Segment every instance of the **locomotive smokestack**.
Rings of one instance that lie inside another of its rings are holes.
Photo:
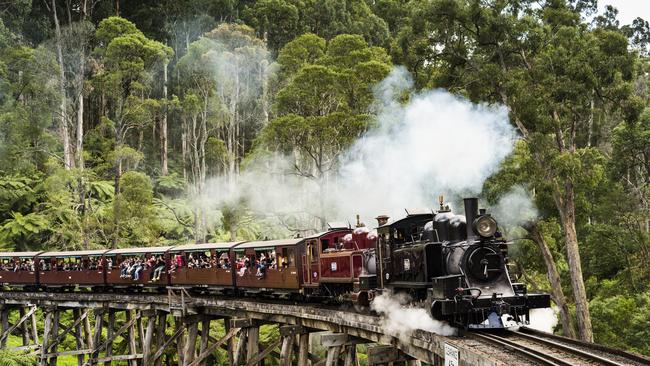
[[[465,198],[464,201],[465,214],[466,218],[466,222],[467,240],[469,241],[475,238],[474,230],[472,225],[474,221],[478,216],[479,211],[478,206],[478,198]]]

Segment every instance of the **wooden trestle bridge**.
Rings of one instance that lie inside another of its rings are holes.
[[[358,365],[356,345],[360,343],[372,343],[368,349],[369,364],[420,364],[420,361],[436,365],[444,364],[445,348],[457,350],[462,365],[495,365],[499,363],[467,339],[442,337],[428,332],[417,331],[406,337],[396,337],[384,334],[379,317],[308,304],[296,304],[190,295],[183,290],[170,290],[168,294],[132,294],[77,292],[0,292],[0,348],[6,348],[8,336],[13,334],[22,338],[23,345],[13,349],[30,351],[39,356],[41,365],[57,365],[57,357],[75,355],[79,366],[109,365],[114,361],[122,361],[132,365],[162,365],[165,351],[171,349],[176,353],[179,365],[193,366],[206,365],[211,354],[219,347],[227,350],[230,365],[262,365],[267,358],[278,358],[281,365]],[[268,344],[260,344],[259,325],[279,323],[280,338]],[[323,360],[310,353],[310,333],[322,332],[318,342],[328,350]],[[210,333],[210,324],[215,321],[223,322],[227,333],[218,339]],[[113,354],[113,343],[118,336],[128,341],[128,347],[124,354]],[[36,320],[36,311],[43,311],[44,325],[41,335]],[[62,343],[71,337],[76,343],[76,349],[62,349]],[[60,321],[66,312],[72,312],[72,323],[64,325]],[[116,314],[124,312],[125,323],[117,327]],[[165,330],[173,324],[173,332],[170,337]]]

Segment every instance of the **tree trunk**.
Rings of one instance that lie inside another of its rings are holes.
[[[51,9],[55,25],[56,48],[59,67],[59,91],[61,95],[61,99],[59,107],[59,126],[63,145],[64,163],[65,169],[69,170],[74,164],[72,157],[70,143],[70,138],[67,124],[66,107],[66,97],[64,61],[62,47],[62,38],[56,7],[56,0],[51,0]]]
[[[81,50],[79,61],[78,82],[77,112],[76,131],[76,146],[75,150],[77,155],[77,166],[81,172],[79,180],[79,192],[81,220],[81,232],[84,250],[88,250],[89,246],[89,240],[86,231],[86,206],[85,195],[86,191],[83,173],[84,167],[83,149],[84,121],[84,91],[85,69],[85,44]],[[86,21],[86,0],[81,1],[80,18],[81,22]]]
[[[551,251],[539,228],[537,223],[532,223],[526,226],[530,239],[536,243],[539,248],[547,268],[547,276],[549,280],[553,299],[559,309],[564,335],[571,338],[575,338],[575,331],[570,321],[570,316],[567,302],[562,287],[560,275],[555,262]]]
[[[263,126],[267,126],[269,121],[269,109],[268,86],[268,79],[267,75],[268,63],[265,59],[261,65],[260,69],[262,74],[260,75],[262,87],[262,102],[261,100],[262,108],[262,115],[263,117],[262,122]]]
[[[82,78],[82,84],[78,99],[78,105],[76,127],[76,145],[77,161],[77,165],[79,169],[83,170],[84,166],[83,151],[83,141],[84,127],[83,123],[84,113],[84,106],[83,83],[83,75]],[[84,63],[84,56],[83,53],[80,60],[82,64],[81,68],[83,73]]]
[[[181,145],[183,165],[183,177],[185,181],[188,181],[187,165],[188,155],[188,146],[187,139],[188,137],[186,132],[181,133]],[[184,127],[184,131],[186,130]]]
[[[579,245],[575,225],[575,196],[573,184],[568,179],[565,183],[564,194],[557,191],[554,194],[554,199],[561,218],[561,223],[565,237],[568,264],[571,277],[571,281],[576,307],[576,318],[578,327],[579,337],[583,341],[593,342],[593,334],[588,302],[583,277],[579,249]]]
[[[168,113],[167,109],[168,87],[168,62],[166,59],[164,63],[163,84],[163,115],[161,121],[160,129],[161,157],[161,175],[165,177],[168,173],[168,145],[167,122]]]

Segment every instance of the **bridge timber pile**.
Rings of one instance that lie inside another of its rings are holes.
[[[398,337],[385,334],[380,317],[310,304],[295,304],[234,298],[219,298],[212,296],[191,296],[184,290],[169,290],[168,294],[130,294],[78,292],[0,292],[0,348],[6,348],[8,334],[22,336],[23,345],[15,349],[31,351],[40,357],[41,365],[57,365],[57,356],[76,355],[79,366],[109,365],[114,361],[126,361],[130,366],[145,365],[162,365],[164,351],[175,346],[179,366],[205,366],[209,356],[218,348],[227,350],[229,365],[262,365],[267,357],[279,358],[281,365],[315,366],[358,365],[356,345],[360,343],[374,343],[368,350],[369,365],[393,364],[420,364],[420,361],[435,365],[445,365],[445,356],[458,359],[458,365],[475,366],[537,364],[524,356],[502,351],[492,343],[476,337],[445,337],[423,331],[416,331],[407,336]],[[279,324],[280,338],[267,344],[260,344],[259,327],[263,324]],[[319,343],[328,350],[324,359],[319,359],[309,352],[310,333],[319,333]],[[112,355],[112,343],[119,336],[129,341],[126,354]],[[216,339],[209,334],[211,321],[222,321],[226,331],[223,337]],[[57,351],[66,337],[74,337],[77,349]],[[43,334],[38,334],[35,312],[41,310],[45,318]],[[72,311],[74,321],[67,327],[58,321],[66,311]],[[125,323],[118,328],[115,319],[118,312],[125,312]],[[10,312],[20,312],[14,325],[9,324]],[[174,326],[172,336],[167,336],[165,330],[172,319]],[[90,317],[95,317],[92,330]]]

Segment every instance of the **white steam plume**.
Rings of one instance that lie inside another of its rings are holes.
[[[518,185],[514,187],[499,200],[492,210],[493,216],[498,220],[499,224],[509,228],[519,226],[538,217],[539,213],[527,190],[523,187]]]
[[[378,125],[355,143],[343,159],[337,186],[332,195],[337,198],[338,212],[350,215],[359,211],[366,218],[379,214],[402,215],[405,207],[433,207],[439,194],[454,197],[464,194],[479,194],[485,180],[496,171],[503,160],[512,150],[516,135],[508,120],[508,113],[506,107],[474,104],[463,98],[442,90],[436,90],[413,94],[407,104],[401,105],[397,100],[412,84],[410,76],[404,68],[398,67],[376,88],[376,97],[380,99]]]
[[[413,93],[412,79],[404,67],[396,67],[375,89],[376,102],[373,108],[378,117],[375,125],[342,156],[339,173],[329,177],[325,200],[327,221],[347,221],[360,213],[365,222],[372,224],[371,218],[379,214],[387,214],[394,218],[403,216],[405,208],[432,208],[439,194],[451,199],[480,193],[484,181],[497,170],[504,159],[512,150],[517,135],[508,120],[508,113],[506,107],[472,103],[466,99],[442,90]],[[208,182],[206,195],[199,198],[201,204],[216,207],[223,203],[231,202],[236,198],[245,198],[252,211],[280,215],[301,212],[314,216],[318,216],[319,189],[313,181],[283,173],[291,170],[291,158],[275,155],[248,168],[235,180],[215,178]]]
[[[554,307],[549,308],[545,308],[531,309],[529,315],[530,313],[530,322],[529,327],[538,330],[550,333],[553,333],[553,331],[558,322],[558,310]]]
[[[401,294],[393,294],[385,293],[375,298],[371,304],[371,308],[382,316],[382,325],[384,333],[403,339],[407,338],[414,330],[418,329],[446,336],[456,335],[457,330],[446,323],[433,319],[425,308],[411,307],[407,305],[409,301],[408,297]]]

